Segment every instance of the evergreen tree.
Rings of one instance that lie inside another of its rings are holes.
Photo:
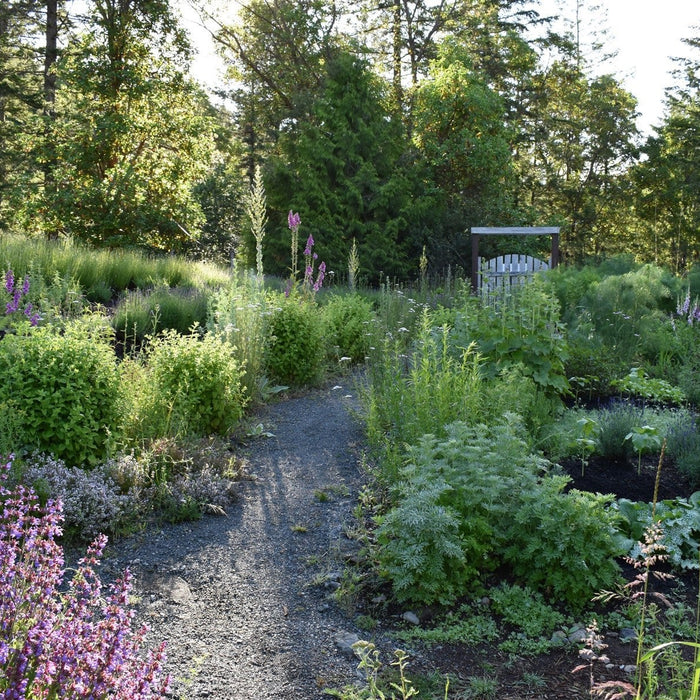
[[[405,167],[401,123],[391,117],[385,84],[371,73],[364,61],[347,52],[339,52],[326,65],[326,73],[319,96],[311,105],[309,119],[286,126],[280,137],[279,154],[269,165],[265,180],[271,213],[266,244],[265,270],[283,273],[288,269],[290,257],[289,238],[284,221],[290,209],[301,214],[303,241],[310,233],[316,242],[315,250],[333,272],[345,270],[353,239],[357,242],[362,267],[360,275],[377,281],[380,271],[387,275],[406,277],[418,256],[416,239],[420,225],[413,208],[412,195],[415,191],[410,168]]]

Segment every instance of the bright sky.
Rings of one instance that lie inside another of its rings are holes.
[[[651,127],[658,124],[663,114],[664,89],[673,83],[669,73],[673,68],[672,57],[688,54],[688,49],[680,39],[700,35],[700,0],[583,0],[585,18],[585,7],[600,4],[607,14],[608,38],[609,50],[618,50],[618,55],[610,69],[638,100],[639,128],[646,134],[651,133]],[[197,17],[185,0],[180,0],[187,29],[193,32],[193,38],[201,50],[194,67],[194,75],[211,87],[221,83],[221,63],[213,56],[209,37],[197,24]],[[533,0],[543,14],[565,14],[575,17],[576,0]]]
[[[610,50],[617,49],[618,54],[612,66],[612,71],[638,100],[639,121],[638,126],[645,134],[649,134],[652,126],[658,125],[663,114],[664,89],[674,83],[669,73],[675,67],[670,57],[689,56],[689,50],[680,39],[700,35],[700,0],[584,0],[584,6],[600,5],[607,12],[608,42]],[[576,0],[541,0],[542,14],[558,14],[557,7],[561,4],[565,13],[574,16]]]

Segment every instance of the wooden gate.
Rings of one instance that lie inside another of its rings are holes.
[[[472,293],[486,293],[500,289],[505,289],[517,284],[521,284],[538,271],[557,266],[559,257],[559,227],[471,227],[472,245],[472,264],[471,281]],[[531,256],[519,255],[506,255],[483,262],[479,256],[479,240],[481,235],[549,235],[552,240],[550,262],[545,262]]]
[[[532,256],[509,254],[486,260],[478,258],[479,276],[479,293],[486,294],[506,290],[512,287],[523,284],[537,272],[549,269],[549,263]]]

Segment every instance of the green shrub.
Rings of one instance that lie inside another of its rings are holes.
[[[692,414],[682,413],[667,433],[667,452],[674,461],[677,469],[688,478],[694,488],[700,488],[700,434],[696,419]]]
[[[483,425],[472,427],[458,421],[446,427],[446,436],[443,440],[427,434],[409,454],[410,463],[403,469],[397,490],[398,506],[381,519],[377,534],[381,570],[392,582],[396,596],[401,600],[429,604],[437,602],[448,604],[461,594],[478,590],[485,574],[495,569],[499,562],[504,520],[511,517],[520,493],[538,489],[537,478],[543,467],[543,461],[530,454],[525,443],[517,434],[520,424],[516,416],[511,415],[491,429]]]
[[[600,411],[598,422],[600,426],[597,439],[596,451],[603,457],[615,462],[623,463],[629,461],[633,456],[634,451],[631,442],[625,438],[631,432],[633,428],[642,425],[643,411],[632,403],[620,400],[612,400],[607,407]]]
[[[620,571],[615,559],[625,552],[624,541],[616,532],[617,515],[605,508],[614,497],[573,490],[567,493],[561,493],[569,478],[563,477],[551,477],[543,480],[537,490],[523,491],[519,505],[505,522],[505,539],[508,543],[503,554],[504,559],[517,579],[536,590],[549,591],[553,599],[567,602],[573,608],[582,608],[596,591],[605,589],[610,590],[618,580]]]
[[[350,295],[334,295],[322,307],[328,355],[330,359],[337,361],[344,357],[354,364],[363,362],[369,353],[370,345],[370,324],[373,317],[371,303],[355,293]]]
[[[121,415],[120,385],[115,356],[109,341],[109,330],[82,322],[69,322],[61,334],[47,326],[34,329],[26,335],[8,335],[0,341],[0,402],[16,412],[19,428],[25,446],[48,453],[72,466],[95,463],[107,455],[120,431]]]
[[[402,470],[393,494],[398,504],[378,520],[377,536],[380,570],[392,583],[396,598],[402,602],[451,604],[460,595],[479,592],[487,575],[505,563],[518,581],[536,590],[547,591],[576,609],[584,606],[598,589],[615,584],[619,571],[614,559],[624,551],[624,544],[614,528],[618,516],[605,510],[610,497],[575,492],[563,493],[568,477],[546,475],[547,462],[529,452],[518,416],[506,414],[493,428],[482,425],[471,427],[457,421],[446,428],[446,438],[425,435],[409,453],[410,463]]]
[[[288,298],[278,295],[276,307],[272,309],[269,319],[265,364],[270,377],[283,384],[298,386],[309,385],[318,382],[322,375],[324,359],[322,316],[316,304],[293,294]]]
[[[183,336],[170,329],[152,341],[146,354],[146,365],[137,410],[136,429],[141,439],[177,435],[202,435],[215,434],[226,435],[243,415],[246,399],[241,383],[241,368],[232,356],[226,343],[211,335],[201,336],[196,333]]]
[[[647,347],[647,342],[655,346],[662,342],[655,335],[675,303],[675,282],[669,273],[653,265],[645,265],[637,270],[620,275],[610,276],[591,286],[582,303],[592,322],[596,338],[628,366],[643,357],[652,360],[659,348]]]
[[[265,353],[269,312],[267,295],[261,280],[254,273],[236,272],[229,283],[210,296],[207,329],[227,342],[232,353],[244,370],[243,381],[247,395],[253,400],[263,400],[265,397],[261,389],[265,382]]]
[[[450,332],[450,343],[457,353],[475,342],[484,359],[483,371],[486,377],[494,377],[516,365],[540,387],[551,395],[560,395],[569,389],[564,365],[568,354],[564,331],[560,318],[558,302],[551,289],[539,277],[515,291],[493,305],[481,304],[479,300],[469,300],[455,315],[454,326]]]

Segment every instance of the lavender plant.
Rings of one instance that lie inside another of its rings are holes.
[[[41,509],[35,491],[20,485],[11,490],[5,486],[11,466],[10,460],[0,469],[0,501],[2,508],[0,519],[0,699],[53,700],[57,698],[86,698],[124,700],[147,700],[166,697],[171,680],[162,674],[165,659],[164,644],[142,656],[146,628],[134,628],[134,612],[127,607],[133,580],[128,570],[106,592],[95,570],[106,543],[106,536],[99,536],[88,549],[71,580],[64,586],[63,553],[55,538],[61,535],[62,509],[60,502],[50,501]]]

